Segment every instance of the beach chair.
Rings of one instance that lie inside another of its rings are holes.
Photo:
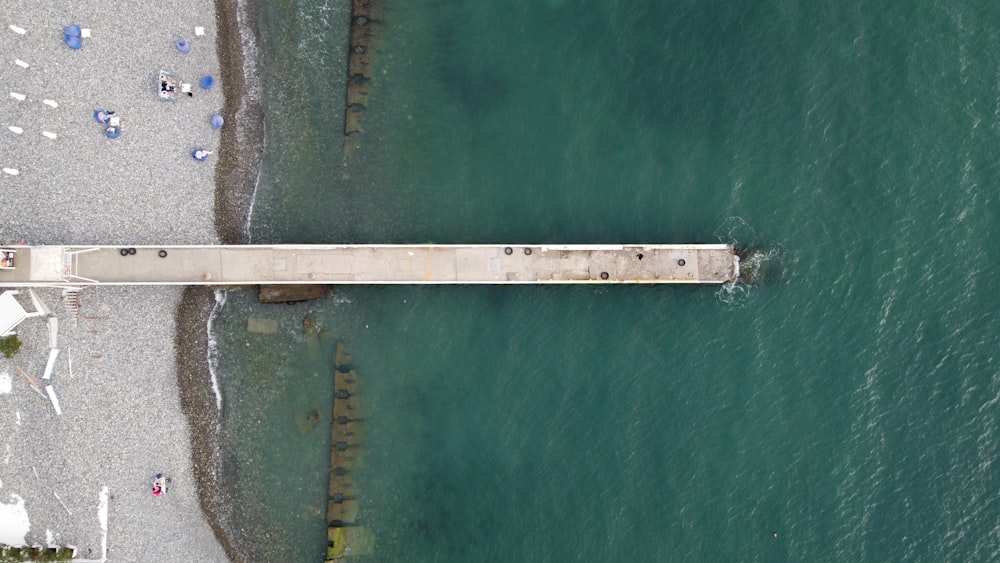
[[[161,101],[174,101],[176,97],[178,89],[178,79],[169,72],[161,69],[158,74],[158,96]]]

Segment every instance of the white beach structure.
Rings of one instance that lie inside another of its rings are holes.
[[[15,290],[3,292],[0,296],[0,337],[7,336],[15,333],[15,328],[26,318],[45,316],[49,315],[49,311],[40,302],[30,289],[28,292],[35,308],[35,312],[28,312],[15,297],[20,292]]]

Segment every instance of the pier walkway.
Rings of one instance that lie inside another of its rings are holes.
[[[23,246],[3,247],[13,252],[14,269],[0,269],[0,287],[116,285],[243,285],[266,284],[542,284],[565,283],[625,283],[718,284],[733,281],[738,277],[738,259],[731,245],[703,245],[290,245],[190,246]]]

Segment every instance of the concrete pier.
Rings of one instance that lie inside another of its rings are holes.
[[[229,246],[16,246],[14,269],[0,269],[0,287],[115,285],[243,285],[266,284],[513,284],[622,283],[719,284],[737,280],[739,262],[731,245],[707,245],[251,245]]]

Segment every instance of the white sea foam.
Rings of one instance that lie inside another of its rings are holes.
[[[239,0],[237,4],[236,14],[237,24],[240,30],[240,39],[243,57],[243,76],[246,86],[246,95],[252,99],[257,99],[259,95],[259,81],[257,72],[258,50],[255,40],[256,36],[251,27],[252,23],[248,21],[248,16],[246,10],[246,0]]]
[[[13,546],[20,546],[25,544],[25,538],[30,529],[30,521],[24,505],[24,500],[16,494],[11,494],[11,504],[0,503],[0,543]]]
[[[737,281],[723,284],[716,292],[716,298],[728,308],[743,308],[754,294],[756,287],[778,281],[775,277],[780,277],[784,252],[784,248],[780,244],[764,249],[755,248],[742,258],[735,257],[734,264],[737,274]],[[734,239],[729,243],[740,250],[740,242]]]
[[[299,57],[308,62],[310,67],[319,72],[325,72],[334,73],[342,70],[339,66],[339,57],[330,57],[329,43],[336,30],[334,26],[340,24],[344,19],[337,13],[347,9],[348,3],[323,1],[324,2],[300,3],[296,18],[299,24],[299,41],[297,47]]]
[[[258,50],[254,28],[254,23],[250,21],[247,13],[246,0],[238,0],[236,7],[236,19],[240,34],[243,79],[245,89],[236,112],[238,124],[240,116],[244,116],[250,106],[259,105],[260,93],[260,86],[257,69],[258,63]],[[248,204],[246,218],[244,224],[244,233],[247,243],[251,243],[251,236],[250,227],[260,179],[260,166],[258,161],[254,186]],[[261,126],[260,155],[266,147],[266,125]],[[237,124],[236,135],[242,146],[246,133]]]
[[[260,184],[261,168],[258,164],[254,185],[247,210],[244,226],[244,234],[248,244],[252,243],[251,223],[258,190]],[[266,123],[262,127],[262,135],[261,142],[262,152],[266,145]]]
[[[215,293],[215,304],[209,316],[206,328],[208,346],[207,357],[211,379],[211,385],[217,401],[217,409],[221,412],[222,404],[222,397],[218,382],[217,371],[219,352],[217,339],[215,338],[213,328],[215,320],[224,307],[227,299],[227,293],[223,290],[217,290]]]

